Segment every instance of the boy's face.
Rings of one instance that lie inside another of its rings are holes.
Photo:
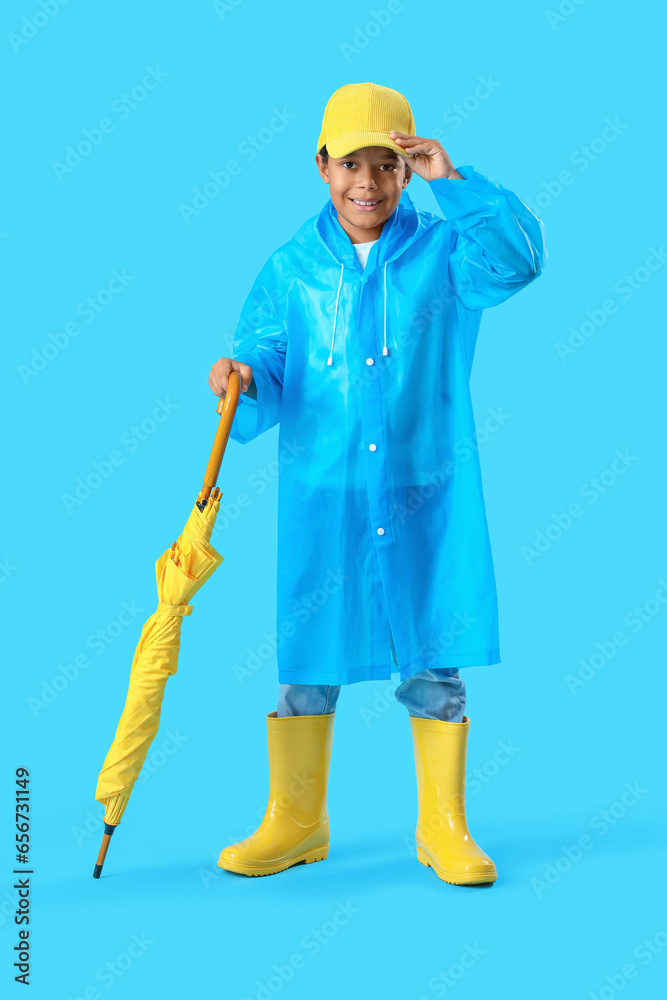
[[[321,177],[330,186],[330,196],[337,213],[338,221],[354,243],[367,242],[379,238],[384,224],[398,205],[402,192],[411,179],[412,171],[406,159],[392,150],[377,145],[358,149],[340,158],[329,157],[328,163],[324,163],[320,153],[315,155]],[[358,202],[374,202],[373,206],[365,207]]]

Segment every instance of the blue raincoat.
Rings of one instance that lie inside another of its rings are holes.
[[[539,275],[546,259],[543,223],[510,191],[468,166],[457,167],[463,178],[428,181],[444,217],[415,208],[406,188],[362,269],[350,239],[338,221],[332,199],[265,261],[242,308],[233,346],[235,359],[252,367],[257,398],[242,392],[229,436],[245,444],[279,422],[277,653],[280,683],[339,684],[391,677],[393,639],[401,681],[424,668],[488,665],[500,662],[496,587],[482,488],[469,381],[482,309],[501,303]]]

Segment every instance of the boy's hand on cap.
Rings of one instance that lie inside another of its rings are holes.
[[[408,134],[395,130],[391,130],[390,137],[405,150],[406,154],[409,158],[409,165],[416,173],[427,181],[439,179],[464,179],[460,173],[454,168],[451,160],[441,144],[435,140],[423,137]]]
[[[251,367],[247,365],[230,358],[221,358],[212,366],[209,376],[209,385],[212,390],[217,396],[224,397],[228,387],[229,375],[233,370],[240,374],[242,382],[242,392],[246,392],[252,381],[253,376]]]

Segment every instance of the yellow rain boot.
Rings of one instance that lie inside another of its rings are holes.
[[[328,858],[329,820],[327,806],[327,788],[335,714],[278,717],[275,711],[267,715],[268,758],[269,762],[269,797],[264,817],[259,827],[251,836],[222,850],[217,865],[229,871],[252,876],[267,875],[279,872],[302,861],[308,863]]]
[[[465,813],[465,782],[467,742],[470,720],[466,715],[460,724],[410,716],[414,750],[418,793],[419,813],[415,836],[418,860],[423,864],[433,868],[440,879],[452,884],[467,885],[495,882],[497,875],[495,865],[473,840],[468,830]]]

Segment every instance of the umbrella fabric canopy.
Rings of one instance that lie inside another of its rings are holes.
[[[181,535],[156,563],[157,588],[159,601],[157,609],[144,625],[133,659],[126,702],[114,739],[99,776],[95,798],[105,805],[105,823],[111,826],[119,824],[133,787],[143,765],[149,748],[159,728],[161,705],[167,678],[176,672],[179,649],[182,618],[193,610],[188,602],[224,560],[208,541],[221,503],[216,489],[202,511],[196,503]]]

